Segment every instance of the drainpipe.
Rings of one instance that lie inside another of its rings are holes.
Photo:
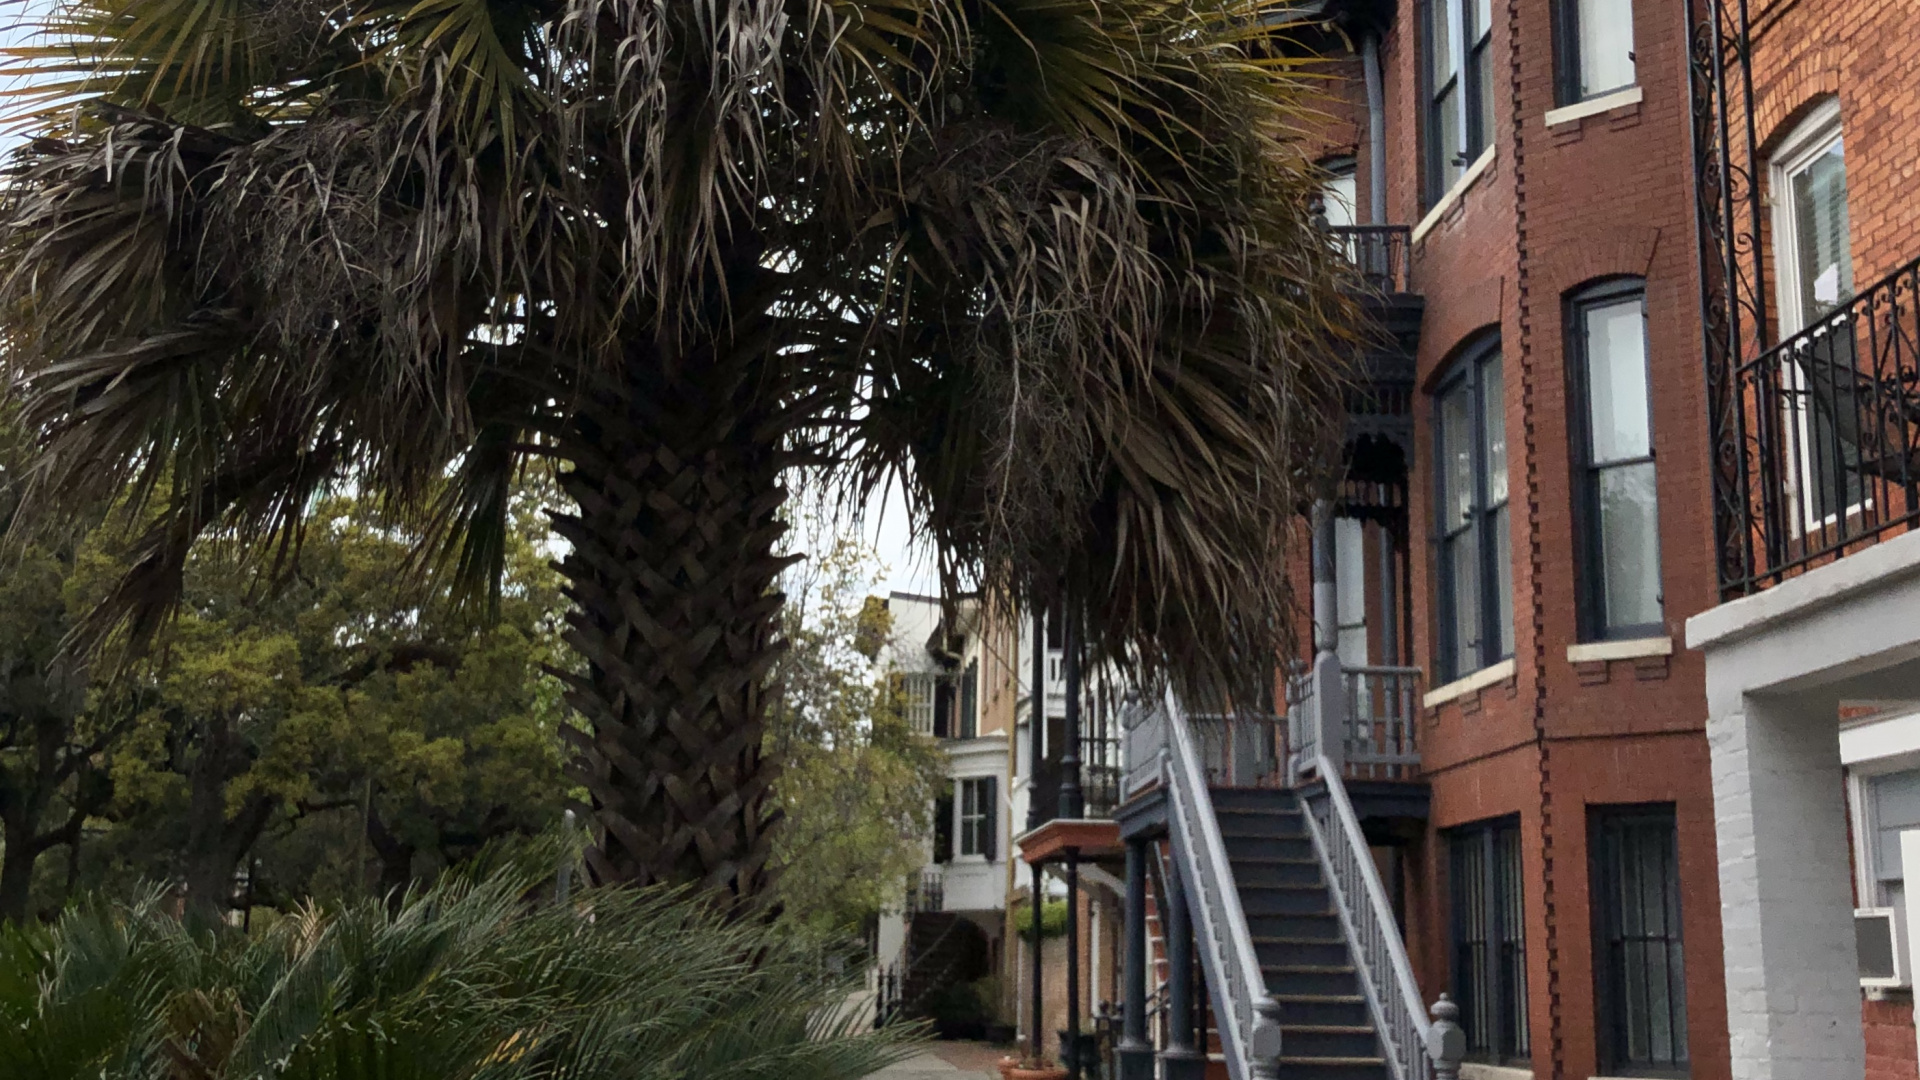
[[[1379,55],[1379,38],[1377,32],[1370,31],[1363,37],[1361,48],[1368,116],[1368,173],[1369,179],[1368,224],[1381,225],[1386,223],[1386,144],[1383,83]]]

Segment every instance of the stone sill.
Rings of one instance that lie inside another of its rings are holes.
[[[1489,145],[1466,170],[1461,177],[1435,204],[1412,229],[1409,243],[1417,246],[1443,217],[1456,206],[1464,196],[1490,168],[1495,158],[1495,147]]]
[[[1544,117],[1544,124],[1549,128],[1576,121],[1588,116],[1597,115],[1625,106],[1639,103],[1644,99],[1641,86],[1635,85],[1584,101],[1547,111]]]
[[[1463,1062],[1460,1067],[1460,1080],[1535,1080],[1535,1074],[1531,1069],[1514,1067],[1499,1066],[1470,1062]]]
[[[1502,661],[1432,690],[1424,695],[1422,701],[1423,707],[1429,709],[1501,682],[1513,677],[1517,671],[1517,663],[1513,657]]]
[[[1670,656],[1673,652],[1673,641],[1671,637],[1654,637],[1637,639],[1574,644],[1567,646],[1567,658],[1570,663],[1585,663],[1662,656]]]

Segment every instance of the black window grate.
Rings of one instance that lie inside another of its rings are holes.
[[[1453,986],[1468,1044],[1468,1055],[1476,1060],[1499,1063],[1524,1062],[1531,1056],[1519,826],[1516,818],[1455,829],[1449,833],[1453,911]]]
[[[1677,841],[1673,809],[1669,806],[1594,809],[1591,813],[1592,889],[1597,958],[1596,977],[1602,1063],[1611,1074],[1685,1075],[1688,1069],[1686,1004]]]

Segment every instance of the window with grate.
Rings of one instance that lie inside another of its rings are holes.
[[[1529,1062],[1531,1057],[1519,827],[1518,818],[1507,818],[1448,831],[1452,904],[1452,981],[1471,1060],[1497,1064]]]
[[[1672,805],[1590,808],[1590,837],[1598,1041],[1603,1071],[1614,1076],[1686,1076],[1688,1071],[1686,1002],[1676,828]]]

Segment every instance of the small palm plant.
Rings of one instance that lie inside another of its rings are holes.
[[[730,920],[680,889],[595,890],[582,907],[528,904],[535,873],[512,866],[483,875],[453,875],[394,909],[373,900],[330,913],[311,908],[249,935],[195,932],[153,902],[76,908],[51,926],[10,926],[0,931],[0,1074],[12,1080],[246,1080],[269,1077],[305,1080],[517,1080],[521,1078],[649,1080],[844,1080],[861,1077],[903,1056],[907,1044],[897,1030],[869,1032],[846,1003],[850,986],[823,973],[818,947],[759,920]]]

